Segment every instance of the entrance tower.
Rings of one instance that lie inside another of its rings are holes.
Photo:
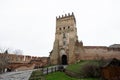
[[[75,54],[74,50],[75,52],[74,48],[75,50],[75,45],[78,40],[77,31],[76,24],[76,20],[73,12],[72,14],[69,13],[58,17],[56,17],[56,28],[55,39],[53,47],[53,49],[50,53],[50,60],[51,64],[69,64],[75,62],[75,55],[73,54]]]

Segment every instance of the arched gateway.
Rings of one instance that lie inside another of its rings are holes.
[[[67,65],[68,64],[67,60],[67,56],[66,55],[62,55],[61,59],[62,65]]]

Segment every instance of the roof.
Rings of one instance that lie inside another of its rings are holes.
[[[114,44],[112,45],[108,46],[111,48],[120,48],[120,44]]]
[[[112,59],[107,63],[102,67],[113,66],[120,66],[120,60],[119,60],[115,58]]]

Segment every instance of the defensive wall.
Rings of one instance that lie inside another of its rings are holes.
[[[89,60],[102,59],[108,59],[115,58],[120,59],[120,48],[114,48],[103,46],[84,46],[84,53],[79,54],[81,55],[80,58],[82,60]]]
[[[38,57],[34,56],[22,55],[10,54],[0,53],[0,58],[3,58],[3,60],[7,60],[8,65],[6,66],[7,70],[8,71],[12,71],[23,70],[27,70],[37,68],[43,67],[48,65],[49,58],[47,57]]]

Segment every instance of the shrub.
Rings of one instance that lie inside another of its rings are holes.
[[[100,77],[100,66],[96,64],[91,63],[87,63],[85,64],[81,67],[80,72],[82,74],[79,74],[83,77]]]

